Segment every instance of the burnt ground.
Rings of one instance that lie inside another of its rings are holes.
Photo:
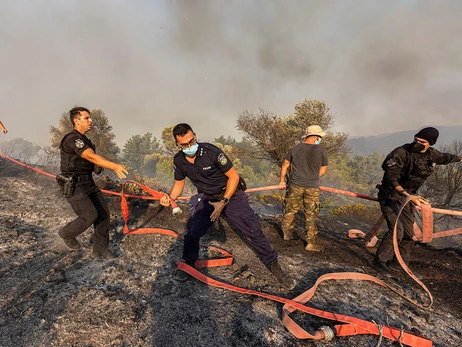
[[[183,283],[176,282],[172,276],[182,252],[182,242],[170,236],[154,234],[124,236],[119,197],[107,197],[111,212],[111,248],[121,255],[117,260],[107,262],[90,259],[91,229],[78,237],[84,247],[81,251],[69,251],[56,234],[60,227],[75,218],[72,210],[60,195],[54,180],[0,158],[0,293],[0,346],[309,346],[376,346],[378,336],[337,337],[330,342],[300,340],[291,335],[281,324],[281,304],[258,297],[248,296],[212,287],[193,279]],[[392,292],[373,283],[356,281],[324,282],[307,305],[417,332],[432,340],[435,346],[459,346],[462,334],[462,304],[460,299],[462,271],[460,251],[448,249],[438,250],[429,246],[417,245],[410,267],[421,274],[435,301],[431,310],[425,310],[414,306]],[[348,228],[359,228],[366,232],[369,226],[358,221],[323,216],[319,219],[320,241],[326,252],[315,254],[305,252],[302,240],[283,241],[279,227],[280,213],[279,209],[255,204],[255,208],[261,218],[263,231],[279,254],[281,265],[298,281],[295,289],[289,292],[284,290],[237,235],[222,218],[203,239],[203,243],[220,246],[234,254],[236,266],[200,270],[205,274],[224,282],[289,298],[293,298],[311,287],[320,275],[330,272],[354,271],[377,275],[370,267],[374,249],[366,249],[361,241],[347,238]],[[131,226],[167,228],[184,235],[188,206],[182,204],[183,214],[176,218],[156,202],[130,200]],[[421,289],[404,275],[386,281],[408,295],[426,300]],[[311,333],[323,325],[333,323],[308,315],[293,312],[293,317]],[[383,339],[381,346],[398,346],[389,340]],[[216,256],[204,248],[203,257]]]

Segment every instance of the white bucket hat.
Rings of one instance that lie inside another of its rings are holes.
[[[317,136],[321,137],[321,138],[325,136],[326,134],[319,125],[312,125],[307,127],[305,133],[301,138],[303,140],[307,139],[306,138],[306,137],[314,135]]]

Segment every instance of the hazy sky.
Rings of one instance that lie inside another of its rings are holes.
[[[0,134],[1,141],[19,137],[41,144],[49,144],[49,125],[56,125],[61,114],[76,105],[103,109],[109,118],[120,147],[133,135],[151,132],[159,139],[164,127],[183,122],[190,123],[203,141],[222,135],[240,137],[235,127],[238,114],[246,109],[253,111],[262,108],[283,116],[293,113],[294,105],[306,98],[324,100],[336,115],[336,130],[359,136],[417,129],[424,125],[462,125],[462,1],[405,1],[339,0],[335,1],[201,0],[170,1],[136,0],[1,0],[0,5],[0,119],[9,130],[7,136]]]

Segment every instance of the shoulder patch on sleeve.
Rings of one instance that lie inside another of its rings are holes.
[[[75,140],[75,146],[79,149],[83,148],[85,145],[85,143],[79,138]]]
[[[223,166],[225,166],[228,162],[228,160],[224,154],[225,153],[221,153],[218,157],[218,162]]]
[[[391,167],[397,165],[397,162],[392,158],[390,159],[386,162],[386,165],[387,167]]]

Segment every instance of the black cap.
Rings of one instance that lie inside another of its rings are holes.
[[[434,145],[437,141],[439,135],[439,131],[436,128],[432,127],[428,127],[421,129],[416,135],[415,133],[415,137],[423,139],[429,142],[430,145]]]

